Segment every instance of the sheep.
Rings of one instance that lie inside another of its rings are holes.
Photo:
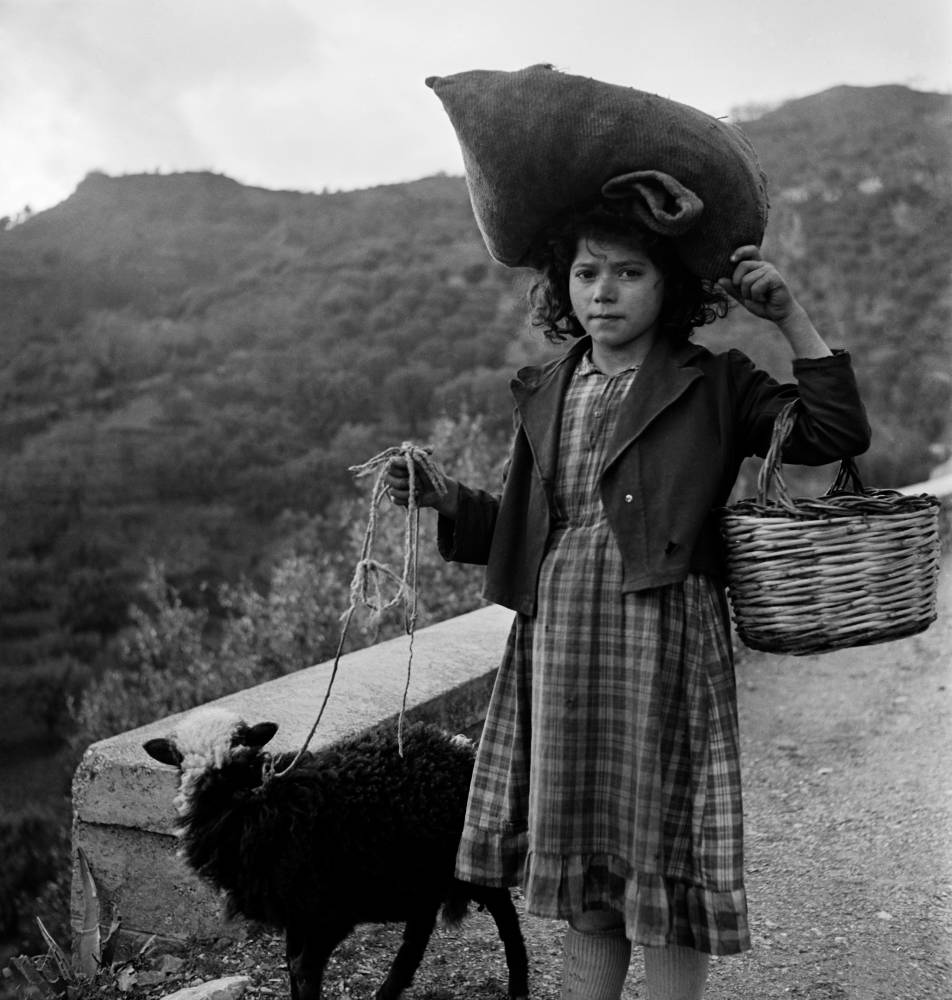
[[[238,914],[284,932],[292,1000],[320,1000],[323,973],[332,951],[360,923],[405,922],[403,942],[375,998],[395,1000],[412,982],[440,913],[451,926],[460,922],[472,901],[492,914],[504,946],[508,969],[508,995],[514,1000],[528,997],[528,961],[518,918],[508,889],[465,884],[453,875],[475,755],[473,742],[425,724],[406,725],[400,757],[395,730],[373,730],[304,756],[287,774],[263,780],[263,766],[269,761],[278,772],[290,762],[291,754],[272,755],[261,750],[278,729],[272,722],[249,725],[225,709],[207,708],[190,713],[171,737],[148,740],[142,747],[158,762],[180,768],[179,790],[175,799],[182,856],[195,873],[224,894],[228,916]]]

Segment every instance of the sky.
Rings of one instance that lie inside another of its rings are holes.
[[[564,71],[659,94],[721,117],[744,105],[775,104],[840,85],[904,84],[916,89],[952,93],[952,2],[948,0],[645,0],[437,0],[0,0],[0,216],[41,211],[66,199],[90,170],[110,174],[210,170],[259,187],[300,191],[345,190],[412,180],[439,172],[462,174],[462,160],[451,124],[424,78],[475,69],[514,70],[545,61]]]

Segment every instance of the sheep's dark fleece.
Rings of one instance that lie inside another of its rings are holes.
[[[182,769],[177,801],[183,857],[196,873],[226,894],[229,911],[285,931],[291,993],[294,1000],[319,1000],[323,973],[332,951],[360,922],[405,922],[403,943],[376,997],[393,1000],[409,985],[421,961],[441,909],[446,920],[456,922],[464,916],[470,901],[486,907],[494,918],[507,953],[509,997],[527,996],[527,958],[519,923],[508,889],[476,886],[454,879],[454,866],[475,756],[472,742],[423,724],[405,727],[403,757],[399,756],[395,731],[373,731],[304,757],[287,775],[263,782],[262,765],[270,756],[261,750],[278,729],[272,722],[251,726],[221,709],[191,712],[172,738],[150,740],[143,746],[153,758]],[[279,772],[294,755],[275,755],[273,763]]]

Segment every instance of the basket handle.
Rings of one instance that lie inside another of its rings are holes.
[[[838,493],[848,493],[861,494],[865,492],[854,458],[849,456],[842,459],[836,477],[824,496],[831,496]]]
[[[758,474],[757,491],[757,502],[761,507],[766,504],[771,483],[773,482],[778,503],[791,514],[796,515],[800,512],[790,495],[782,473],[782,455],[783,447],[796,422],[800,402],[798,398],[787,403],[775,418],[771,439],[767,454]],[[847,492],[863,494],[863,486],[854,459],[848,456],[842,459],[836,477],[824,496]]]

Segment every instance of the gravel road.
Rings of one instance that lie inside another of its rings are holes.
[[[952,573],[947,565],[940,584],[940,619],[924,634],[905,640],[814,657],[744,656],[738,668],[744,759],[748,885],[754,948],[748,957],[716,962],[708,992],[708,999],[804,997],[820,1000],[952,1000]],[[641,996],[635,981],[627,997]]]

